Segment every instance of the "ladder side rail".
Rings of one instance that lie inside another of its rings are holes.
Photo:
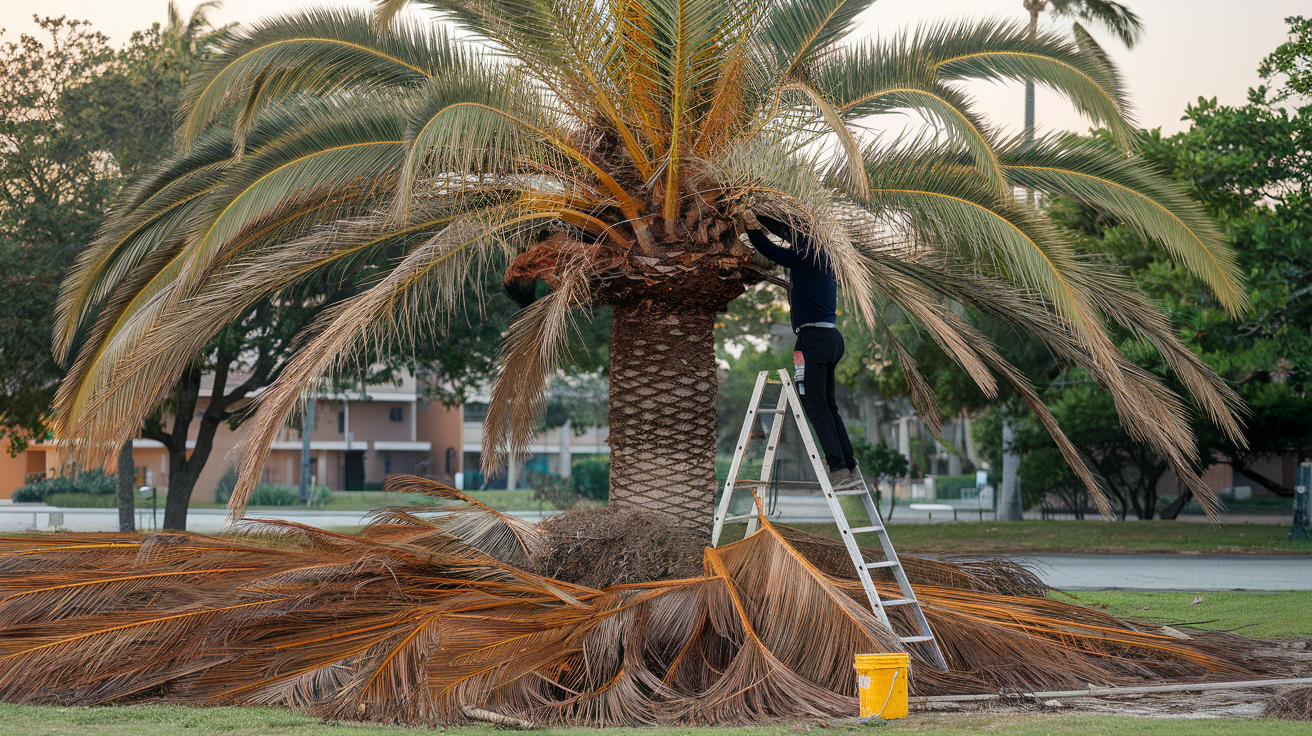
[[[783,389],[798,425],[803,429],[799,433],[832,514],[840,531],[840,535],[851,558],[859,579],[875,614],[882,624],[892,631],[892,627],[868,571],[865,567],[861,551],[855,540],[845,515],[829,481],[827,473],[802,410],[799,398],[785,370],[780,370],[780,374],[783,379]]]
[[[740,434],[720,504],[715,515],[712,534],[711,546],[716,548],[724,526],[741,463],[748,443],[750,439],[751,431],[770,371],[761,371],[758,376]]]
[[[940,669],[947,671],[948,667],[938,642],[932,631],[893,545],[868,485],[858,467],[857,472],[866,491],[863,495],[863,504],[872,525],[879,527],[877,534],[884,552],[886,561],[894,563],[890,566],[903,597],[917,602],[911,608],[913,622],[918,630],[920,637],[926,637],[927,647],[935,663]]]
[[[775,461],[777,456],[782,433],[782,428],[786,419],[786,411],[788,407],[786,393],[781,389],[766,445],[766,449],[763,457],[760,483],[755,490],[759,490],[767,485],[772,480]],[[744,539],[757,531],[758,520],[756,515],[752,515],[748,521]]]

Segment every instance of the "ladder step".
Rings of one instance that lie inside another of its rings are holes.
[[[756,517],[756,514],[741,514],[743,515],[729,516],[724,519],[724,523],[731,523],[748,520]]]
[[[882,601],[882,606],[889,607],[916,604],[916,600],[912,598],[902,598],[898,599],[893,599]]]
[[[915,643],[934,640],[933,635],[924,635],[918,636],[901,637],[900,640],[904,643]]]
[[[899,562],[895,560],[883,561],[870,563],[866,563],[864,566],[868,569],[888,568],[898,566]]]
[[[861,489],[847,490],[838,490],[834,491],[834,495],[839,496],[850,496],[863,495],[868,492],[862,487]]]
[[[853,528],[850,530],[852,534],[857,534],[881,531],[885,528],[881,525],[879,526],[869,526]]]
[[[758,409],[757,412],[759,414],[782,414],[786,413],[786,410],[774,409]]]

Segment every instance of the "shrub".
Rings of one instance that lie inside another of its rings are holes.
[[[581,499],[572,480],[564,478],[556,474],[546,474],[533,473],[526,474],[525,482],[533,487],[533,500],[551,504],[555,509],[566,510],[571,508]]]
[[[113,495],[78,493],[50,493],[46,495],[45,502],[52,506],[68,508],[117,508],[117,498]]]
[[[260,484],[253,492],[249,501],[249,506],[296,506],[299,502],[298,490],[287,486],[268,484]]]
[[[583,460],[575,463],[572,467],[572,484],[575,492],[583,497],[596,501],[604,502],[608,501],[609,491],[609,474],[610,462],[606,460]]]
[[[216,484],[214,492],[215,502],[226,504],[230,498],[239,478],[239,472],[235,465],[229,465]]]
[[[115,479],[101,470],[79,472],[76,478],[62,477],[49,478],[26,485],[16,490],[13,495],[13,501],[19,503],[34,503],[49,502],[49,497],[53,494],[84,494],[90,496],[111,496],[110,506],[114,506],[112,499],[115,494]]]
[[[248,503],[249,506],[299,506],[299,488],[278,484],[261,484],[254,490]],[[230,467],[215,485],[215,502],[226,504],[230,499],[237,480],[237,469]],[[332,493],[326,485],[311,485],[309,506],[315,508],[323,508],[331,501]]]

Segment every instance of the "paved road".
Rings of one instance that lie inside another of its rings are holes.
[[[1116,555],[1106,554],[1049,554],[1029,555],[1025,559],[1033,562],[1033,568],[1047,584],[1063,590],[1133,589],[1144,590],[1312,590],[1312,556],[1228,556],[1161,554]]]
[[[1312,590],[1312,556],[1220,556],[1153,554],[1115,555],[1054,554],[1049,553],[1027,556],[1045,582],[1060,589],[1081,590],[1119,588],[1149,590]],[[113,531],[117,529],[116,509],[62,509],[46,506],[4,505],[0,507],[0,533],[50,528],[50,513],[63,514],[61,528],[71,531]],[[328,511],[291,508],[273,511],[252,511],[251,518],[285,519],[320,527],[356,527],[366,523],[366,511]],[[806,501],[781,499],[782,521],[827,523],[832,521],[819,497]],[[226,511],[219,509],[194,509],[188,512],[188,529],[206,534],[223,530]],[[924,514],[915,515],[899,506],[893,523],[925,523]],[[138,528],[150,529],[150,510],[137,510]],[[514,516],[537,522],[542,516],[536,511],[514,512]]]

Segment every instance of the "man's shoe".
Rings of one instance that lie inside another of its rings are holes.
[[[860,480],[851,469],[844,468],[837,470],[827,472],[829,482],[833,490],[846,490],[856,488],[860,486]]]

